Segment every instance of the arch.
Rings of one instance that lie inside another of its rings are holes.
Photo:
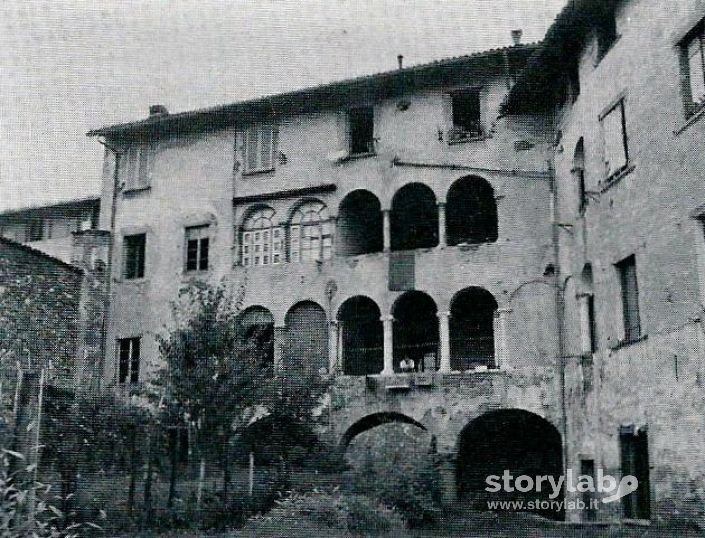
[[[292,262],[326,260],[332,258],[332,241],[330,217],[327,206],[321,201],[314,199],[300,201],[294,208],[289,219],[288,234],[288,260]]]
[[[263,306],[249,306],[237,316],[238,332],[238,343],[241,350],[247,357],[258,362],[264,368],[273,370],[274,364],[274,319],[272,313]]]
[[[380,202],[376,196],[367,190],[360,189],[353,191],[346,195],[339,205],[337,223],[337,253],[342,256],[353,256],[377,252],[381,252],[383,248],[383,220]]]
[[[464,243],[472,244],[492,242],[498,241],[498,222],[497,207],[493,187],[484,179],[477,176],[465,176],[455,181],[450,188],[446,200],[446,219],[447,241],[448,245],[452,246]]]
[[[432,189],[423,183],[410,183],[400,188],[395,194],[392,200],[390,217],[391,249],[395,251],[434,247],[438,244],[438,210],[436,197]]]
[[[578,196],[578,209],[581,214],[585,210],[586,202],[585,167],[584,140],[581,136],[576,145],[573,158],[573,165],[572,172],[576,180],[577,185],[576,185]]]
[[[433,299],[425,293],[418,291],[408,291],[401,295],[395,302],[392,309],[392,314],[395,319],[393,329],[394,362],[395,370],[399,370],[399,362],[404,359],[412,359],[415,364],[415,369],[420,371],[429,370],[436,370],[438,366],[438,351],[439,337],[437,311],[437,307]]]
[[[464,371],[477,366],[484,366],[491,368],[495,366],[494,331],[494,318],[498,305],[492,294],[483,288],[475,287],[468,287],[456,293],[451,302],[450,311],[450,341],[451,369]]]
[[[413,425],[423,430],[427,430],[425,426],[411,417],[398,412],[393,412],[379,412],[368,415],[360,419],[351,425],[342,436],[339,445],[343,453],[354,437],[368,430],[378,426],[394,422],[404,423]]]
[[[534,478],[538,476],[552,476],[556,483],[563,472],[561,434],[555,426],[545,419],[533,413],[519,409],[503,409],[489,412],[478,417],[465,426],[459,435],[456,474],[458,497],[471,507],[480,510],[488,510],[487,500],[548,500],[552,490],[545,481],[540,491],[533,487],[527,492],[501,490],[491,493],[486,491],[488,475],[502,476],[508,470],[514,478],[524,475]],[[546,517],[563,520],[563,510],[533,510]]]
[[[343,374],[348,375],[371,375],[380,373],[383,368],[383,330],[379,308],[373,300],[365,296],[355,296],[348,299],[340,306],[337,316],[339,324],[339,336],[341,345]]]
[[[322,307],[315,302],[306,300],[299,302],[292,306],[285,316],[286,338],[286,350],[284,358],[284,369],[289,372],[296,373],[316,374],[323,369],[327,370],[329,365],[328,360],[328,325],[326,313]]]
[[[281,228],[275,221],[275,211],[269,206],[260,204],[248,209],[245,213],[239,236],[240,252],[240,258],[242,266],[255,266],[277,264],[282,262],[282,246],[283,232]]]

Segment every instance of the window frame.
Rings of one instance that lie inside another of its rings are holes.
[[[144,279],[146,270],[146,252],[147,234],[142,232],[123,236],[123,245],[122,252],[123,256],[122,273],[122,279],[131,281]],[[142,250],[138,252],[137,262],[130,262],[131,250],[135,248]],[[141,238],[141,245],[133,245],[131,241],[138,241],[138,238]]]
[[[354,157],[375,154],[375,113],[374,106],[359,106],[347,109],[348,150],[349,156]],[[364,142],[365,149],[362,151],[356,151],[355,118],[358,114],[361,116],[363,112],[367,114],[371,125],[365,130],[369,130],[369,137],[359,142]]]
[[[622,342],[626,344],[632,343],[641,340],[645,335],[643,330],[639,297],[638,273],[636,256],[633,254],[624,258],[615,264],[618,276],[620,289],[622,311],[623,329],[623,335]]]
[[[239,234],[240,253],[239,260],[242,267],[256,267],[283,264],[283,246],[284,232],[282,227],[275,223],[276,212],[271,207],[260,207],[252,212],[244,221]]]
[[[141,336],[134,337],[118,338],[116,347],[117,357],[117,366],[116,370],[117,384],[122,385],[134,384],[139,383],[141,361]],[[126,356],[124,360],[123,357],[124,352]]]
[[[326,205],[318,200],[309,200],[298,205],[293,213],[289,224],[288,237],[288,261],[293,263],[330,260],[333,256],[333,237],[332,222]],[[314,250],[311,246],[313,238],[318,243],[317,255],[313,254]],[[315,213],[317,217],[315,220],[306,218]],[[306,235],[311,231],[315,231],[317,235]]]
[[[599,116],[602,144],[602,157],[605,167],[604,180],[609,184],[630,167],[631,163],[629,148],[629,140],[627,131],[626,112],[626,94],[623,93],[608,106],[603,111]],[[618,107],[620,111],[621,142],[624,158],[624,163],[617,168],[613,169],[608,167],[607,153],[608,141],[605,121]]]
[[[682,89],[685,111],[685,117],[689,118],[705,109],[705,89],[703,92],[703,99],[699,102],[694,101],[693,88],[693,76],[690,61],[691,55],[689,50],[691,45],[694,41],[699,40],[699,50],[701,62],[701,82],[705,87],[705,19],[701,19],[698,23],[694,25],[678,43],[680,57],[682,81]]]
[[[187,226],[184,230],[184,273],[195,273],[208,271],[210,267],[210,261],[209,257],[210,251],[210,242],[211,236],[209,224],[201,224],[203,225]],[[190,266],[191,259],[190,256],[192,243],[195,243],[195,258],[193,267]]]
[[[460,142],[482,139],[485,135],[485,131],[483,123],[482,96],[482,87],[469,87],[449,92],[448,96],[450,108],[450,112],[448,120],[449,124],[448,135],[448,144]],[[464,126],[456,123],[456,108],[458,108],[456,100],[469,98],[476,99],[477,111],[477,126],[475,130],[469,130]]]
[[[242,163],[243,175],[254,174],[273,171],[276,167],[276,160],[278,141],[278,128],[272,123],[258,123],[246,127],[241,131],[242,141]],[[265,133],[269,134],[269,160],[266,162],[262,159],[263,139]],[[256,153],[256,158],[253,166],[250,165],[250,161],[251,151],[254,146]]]
[[[124,164],[122,164],[122,176],[124,184],[123,192],[133,192],[147,189],[151,187],[154,163],[156,153],[154,144],[150,143],[134,143],[127,147],[123,154]]]

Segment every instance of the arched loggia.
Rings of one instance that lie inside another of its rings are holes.
[[[404,186],[397,191],[392,201],[390,221],[391,239],[391,250],[395,251],[434,247],[438,244],[438,210],[436,196],[429,186],[419,183],[412,183]]]

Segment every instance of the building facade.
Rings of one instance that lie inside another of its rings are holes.
[[[100,227],[113,233],[110,263],[112,294],[106,340],[105,383],[117,386],[143,381],[159,363],[157,337],[170,320],[170,302],[190,279],[226,280],[245,287],[242,321],[251,344],[267,350],[278,372],[305,370],[334,374],[330,437],[343,448],[357,435],[388,422],[404,422],[433,434],[448,495],[483,507],[486,476],[506,470],[531,476],[561,473],[635,475],[640,487],[619,502],[557,514],[572,519],[701,517],[703,401],[701,388],[705,344],[701,325],[705,255],[702,176],[703,26],[705,3],[699,0],[595,2],[575,0],[561,12],[541,45],[510,47],[206,110],[173,114],[156,105],[145,120],[91,131],[106,144]],[[591,501],[590,495],[564,489],[568,501]]]

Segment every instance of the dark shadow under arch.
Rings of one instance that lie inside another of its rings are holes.
[[[365,296],[355,296],[349,298],[339,307],[337,317],[339,326],[343,374],[348,375],[373,375],[381,372],[383,368],[383,330],[379,308],[373,300]]]
[[[389,411],[391,412],[381,412],[368,415],[362,418],[349,427],[343,435],[339,444],[341,451],[343,453],[354,437],[370,429],[384,424],[396,422],[404,423],[413,425],[423,430],[427,430],[425,426],[416,420],[401,413]]]
[[[472,244],[492,242],[498,241],[498,220],[497,207],[493,188],[487,181],[480,177],[474,176],[466,176],[455,181],[449,190],[446,200],[446,218],[447,242],[450,247],[463,243]]]
[[[351,192],[344,197],[339,206],[336,228],[337,233],[336,244],[337,254],[341,256],[352,256],[377,252],[381,252],[383,248],[383,219],[379,199],[372,193],[362,188]]]
[[[400,188],[395,194],[392,200],[390,218],[391,250],[396,251],[435,247],[438,243],[438,210],[436,197],[432,189],[423,183],[410,183]]]

